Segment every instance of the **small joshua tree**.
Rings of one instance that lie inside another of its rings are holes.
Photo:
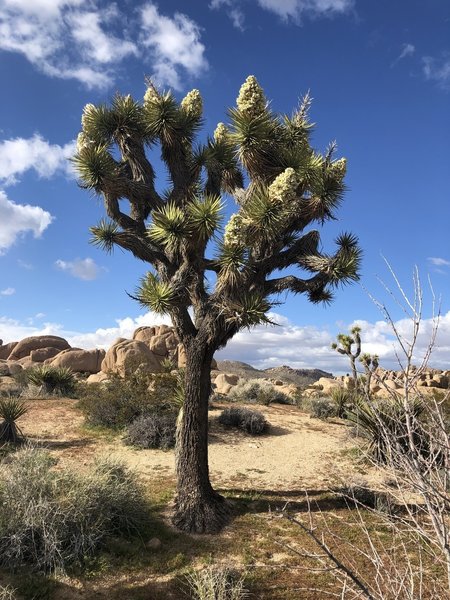
[[[351,335],[339,333],[337,337],[338,342],[332,343],[331,348],[335,350],[340,354],[348,356],[351,364],[352,376],[354,384],[354,388],[356,391],[358,382],[357,377],[356,360],[359,356],[361,352],[361,340],[360,336],[361,328],[358,326],[354,326],[351,330]],[[354,351],[351,349],[354,344],[356,347]]]
[[[3,420],[0,423],[0,445],[11,443],[12,444],[18,444],[24,440],[21,430],[16,422],[19,418],[26,414],[28,410],[24,402],[15,397],[4,397],[0,399],[0,418]]]
[[[160,93],[150,82],[142,104],[127,96],[116,95],[110,106],[88,104],[84,109],[75,162],[83,187],[103,196],[107,218],[91,229],[94,243],[110,253],[116,247],[127,250],[150,267],[134,295],[145,308],[170,315],[177,334],[186,351],[185,390],[176,450],[177,489],[174,524],[184,531],[217,532],[229,519],[229,505],[211,486],[208,470],[208,400],[211,391],[210,372],[213,354],[242,329],[269,322],[268,312],[280,293],[304,294],[312,303],[331,302],[333,287],[358,279],[360,251],[356,237],[345,232],[338,237],[335,254],[322,253],[319,233],[313,226],[333,218],[343,196],[346,160],[334,158],[335,144],[322,155],[310,146],[309,96],[290,117],[273,113],[255,77],[249,76],[239,91],[236,107],[229,110],[230,126],[219,123],[212,137],[199,146],[195,136],[202,124],[202,99],[198,90],[191,91],[179,103],[171,92]],[[150,149],[158,145],[169,176],[169,187],[163,195],[156,190]],[[238,205],[220,236],[225,194],[231,195]]]
[[[370,396],[370,387],[372,378],[379,365],[379,357],[376,355],[370,355],[369,353],[365,353],[360,356],[359,361],[362,365],[364,369],[366,378],[365,381],[365,392],[366,396]]]

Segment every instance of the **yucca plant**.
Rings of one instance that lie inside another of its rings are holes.
[[[338,236],[334,252],[323,252],[318,228],[333,218],[345,191],[346,160],[335,158],[335,144],[322,154],[310,146],[311,123],[308,118],[309,96],[291,116],[274,114],[255,76],[249,76],[241,87],[235,106],[228,112],[230,124],[219,123],[211,137],[196,139],[203,122],[203,103],[199,90],[192,90],[179,102],[172,93],[159,91],[150,81],[142,103],[118,94],[109,106],[88,104],[85,108],[74,161],[83,187],[103,196],[107,218],[91,229],[93,243],[109,252],[116,247],[127,250],[149,267],[133,297],[145,308],[169,315],[187,354],[183,400],[177,436],[177,489],[174,524],[182,530],[199,533],[218,531],[230,518],[230,506],[211,486],[208,473],[208,401],[211,391],[210,371],[214,353],[242,329],[270,322],[269,314],[278,297],[288,292],[305,295],[312,303],[329,303],[337,286],[357,280],[361,255],[356,237],[348,233]],[[157,144],[169,178],[168,190],[162,195],[155,184],[155,172],[147,149]],[[236,209],[221,231],[226,200],[231,195],[236,202]]]
[[[17,444],[22,442],[24,438],[21,430],[16,422],[19,418],[26,414],[28,410],[26,406],[25,402],[15,397],[2,397],[0,400],[0,416],[3,420],[0,424],[0,444],[8,444],[6,443]]]
[[[53,394],[68,395],[73,392],[76,384],[76,381],[72,371],[68,368],[64,367],[58,367],[50,365],[38,365],[27,370],[26,372],[27,382],[40,388],[41,393],[48,394]]]
[[[420,452],[426,454],[429,448],[429,440],[420,422],[420,417],[425,408],[424,401],[419,397],[412,398],[405,404],[404,400],[396,398],[373,400],[358,397],[354,410],[348,413],[347,418],[355,424],[359,432],[368,439],[368,451],[375,460],[380,463],[386,463],[389,457],[388,452],[394,438],[399,450],[407,452],[411,442],[409,432],[411,430],[413,442]]]
[[[340,418],[345,418],[348,409],[352,407],[354,401],[354,397],[355,391],[346,389],[342,385],[331,390],[330,396],[335,406],[336,416]]]

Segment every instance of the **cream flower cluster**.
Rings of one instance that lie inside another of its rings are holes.
[[[202,98],[200,93],[198,89],[194,89],[185,96],[181,102],[181,107],[184,112],[190,116],[195,118],[199,118],[202,114],[203,108],[203,103]]]
[[[276,178],[269,187],[269,198],[272,200],[279,200],[283,202],[289,201],[295,198],[298,185],[298,179],[294,169],[289,167],[279,175]]]
[[[155,87],[151,85],[149,85],[144,95],[144,104],[150,104],[156,100],[158,99],[159,95]]]
[[[237,101],[237,106],[240,111],[251,117],[255,117],[260,115],[264,112],[267,103],[262,89],[257,80],[254,76],[249,76],[243,84],[240,89]]]
[[[238,245],[242,243],[242,223],[243,225],[242,216],[238,213],[234,213],[225,227],[224,234],[224,241],[225,245],[234,246]]]
[[[214,132],[213,136],[215,141],[219,143],[222,142],[226,141],[227,138],[229,133],[228,129],[224,123],[220,122],[217,126]]]
[[[83,129],[86,129],[88,126],[88,122],[89,120],[92,116],[92,114],[96,109],[95,105],[91,103],[87,103],[84,107],[81,119],[81,124]]]
[[[336,176],[342,180],[345,176],[347,168],[347,161],[344,157],[333,162],[331,166],[333,172]]]
[[[87,137],[84,132],[81,131],[78,135],[76,144],[77,148],[77,152],[80,153],[85,147],[89,145],[89,141]]]

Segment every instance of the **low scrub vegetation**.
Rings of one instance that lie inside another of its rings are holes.
[[[109,460],[100,461],[86,474],[70,471],[61,471],[53,469],[55,462],[44,450],[27,447],[10,456],[8,462],[0,465],[0,565],[9,569],[27,566],[29,570],[44,572],[64,571],[71,565],[82,562],[100,548],[108,536],[136,536],[146,529],[148,515],[142,492],[133,474],[120,464]]]
[[[275,386],[267,382],[255,379],[251,379],[247,381],[241,382],[230,390],[229,399],[234,402],[247,403],[255,403],[265,405],[270,405],[271,403],[288,404],[292,404],[292,401],[289,396],[284,393]]]
[[[233,407],[224,410],[218,418],[219,422],[226,427],[234,427],[242,430],[252,435],[260,435],[266,432],[269,428],[269,424],[262,413],[249,409],[237,407]]]
[[[146,449],[153,448],[159,448],[165,450],[175,447],[176,421],[176,414],[164,414],[154,413],[150,414],[142,415],[136,419],[128,426],[126,435],[124,441],[127,445],[131,445]]]
[[[179,405],[179,382],[177,377],[168,373],[146,375],[136,371],[136,373],[123,379],[117,376],[112,376],[108,382],[88,385],[83,392],[79,405],[86,417],[87,421],[90,425],[118,429],[128,426],[140,416],[156,412],[173,412]]]
[[[191,593],[189,597],[193,600],[243,600],[248,597],[244,585],[244,577],[237,573],[227,568],[218,568],[210,565],[210,567],[197,571],[192,572],[187,578],[187,582]]]

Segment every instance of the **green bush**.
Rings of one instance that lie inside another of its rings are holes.
[[[75,391],[76,385],[76,380],[73,373],[69,368],[63,367],[57,367],[50,365],[39,365],[25,370],[25,376],[27,383],[38,387],[40,394],[55,394],[69,396]]]
[[[192,600],[243,600],[248,597],[244,585],[244,577],[233,571],[227,568],[209,567],[193,572],[187,576],[187,582],[190,589]]]
[[[100,426],[115,429],[120,429],[130,424],[141,415],[157,412],[173,411],[178,404],[179,384],[176,376],[164,373],[146,375],[138,372],[123,379],[113,374],[108,382],[97,384],[87,384],[82,392],[79,405],[86,417],[88,423],[95,426]]]
[[[256,403],[264,405],[268,405],[272,403],[288,404],[292,404],[292,400],[279,389],[268,382],[255,379],[251,379],[247,381],[241,382],[230,390],[229,399],[234,402],[247,403]]]
[[[233,407],[224,410],[219,416],[218,419],[221,424],[227,427],[235,427],[254,435],[260,435],[264,433],[268,430],[269,425],[262,413],[249,409],[237,407]]]
[[[176,423],[176,414],[164,414],[152,413],[154,414],[142,415],[136,419],[128,426],[126,436],[123,441],[127,444],[147,449],[150,448],[158,448],[166,450],[175,447]]]
[[[91,556],[101,547],[108,536],[133,536],[146,526],[148,514],[141,490],[134,477],[124,466],[111,460],[100,461],[86,474],[73,471],[61,471],[53,469],[55,462],[47,452],[33,448],[25,448],[10,456],[8,462],[0,465],[0,565],[10,569],[27,566],[30,571],[51,572],[62,570],[75,563],[81,564],[85,558]]]
[[[318,418],[322,420],[333,417],[337,416],[335,403],[331,399],[327,397],[320,397],[318,398],[311,398],[309,403],[310,407],[310,416],[314,418]]]

